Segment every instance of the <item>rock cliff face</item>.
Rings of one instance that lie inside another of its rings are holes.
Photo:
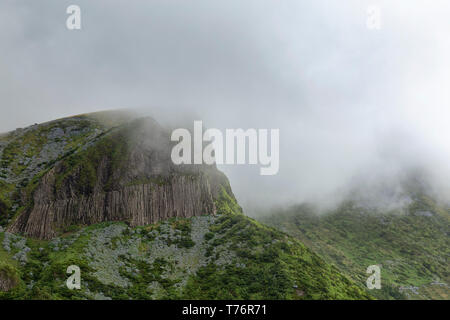
[[[45,190],[51,190],[54,186],[54,175],[50,172],[44,180],[34,195],[34,207],[19,216],[9,229],[10,232],[20,232],[32,237],[43,238],[51,238],[57,235],[59,230],[63,230],[71,225],[88,225],[108,221],[128,221],[131,226],[136,226],[150,224],[173,217],[190,217],[215,213],[215,208],[208,180],[202,176],[194,178],[182,176],[178,177],[171,177],[169,181],[163,185],[153,183],[128,186],[121,189],[108,192],[93,193],[89,195],[74,195],[70,198],[60,199],[50,199],[41,197]]]
[[[73,225],[88,225],[106,221],[125,221],[134,226],[150,224],[173,217],[190,217],[208,214],[215,214],[216,210],[214,200],[223,186],[230,192],[227,178],[213,166],[175,166],[170,159],[171,147],[170,134],[153,120],[147,118],[133,121],[105,131],[97,140],[72,151],[38,174],[23,188],[19,190],[22,210],[8,228],[8,231],[43,239],[48,239],[56,236]]]

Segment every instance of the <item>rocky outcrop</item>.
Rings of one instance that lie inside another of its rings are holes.
[[[128,186],[118,190],[87,195],[75,195],[71,198],[51,200],[39,196],[46,189],[50,189],[51,185],[43,184],[35,194],[33,208],[27,213],[20,216],[9,229],[12,232],[22,232],[29,236],[48,239],[56,236],[59,231],[71,225],[88,225],[108,221],[128,221],[133,226],[150,224],[173,217],[191,217],[206,214],[215,214],[215,207],[208,180],[205,176],[201,175],[197,177],[181,176],[173,176],[168,182],[161,185],[154,183]]]
[[[150,224],[173,217],[190,217],[208,214],[216,214],[214,201],[222,187],[229,188],[228,179],[213,166],[175,166],[170,159],[171,146],[170,135],[152,119],[138,121],[110,133],[85,150],[60,161],[42,176],[31,194],[23,193],[23,203],[28,204],[27,209],[23,211],[9,227],[8,231],[43,239],[53,238],[72,225],[88,225],[108,221],[126,221],[132,226]]]

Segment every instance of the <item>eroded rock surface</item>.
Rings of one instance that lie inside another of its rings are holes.
[[[19,191],[21,212],[9,226],[8,231],[42,239],[50,239],[63,232],[72,225],[88,225],[108,221],[126,221],[132,226],[146,225],[173,217],[190,217],[216,213],[214,200],[222,187],[230,188],[226,177],[213,166],[199,165],[174,165],[170,157],[173,144],[170,140],[170,133],[163,128],[151,118],[143,118],[105,131],[95,140],[90,138],[69,154],[37,174],[38,180],[30,183]],[[63,139],[65,131],[54,126],[50,132],[52,144],[55,149],[54,139]],[[77,132],[76,128],[70,127],[70,132]],[[49,146],[44,145],[43,151]],[[58,155],[63,153],[55,150]]]

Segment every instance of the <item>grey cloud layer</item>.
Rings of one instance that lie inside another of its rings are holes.
[[[0,131],[73,114],[113,108],[140,108],[162,117],[180,116],[190,112],[212,128],[280,128],[281,140],[280,173],[273,177],[258,176],[258,167],[224,167],[241,202],[247,207],[323,197],[346,185],[356,175],[367,172],[375,176],[423,164],[437,175],[436,184],[442,186],[450,175],[445,164],[450,154],[448,121],[450,114],[449,73],[450,40],[446,33],[450,28],[450,8],[447,1],[303,1],[179,1],[167,0],[137,1],[97,0],[57,1],[5,0],[0,3],[0,92],[1,106]],[[65,8],[71,4],[78,4],[82,11],[82,31],[68,31],[65,27]],[[366,28],[366,9],[369,4],[379,5],[382,11],[382,30],[373,32]]]

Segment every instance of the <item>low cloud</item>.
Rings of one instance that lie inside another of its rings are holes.
[[[254,212],[267,206],[312,200],[325,203],[353,186],[356,181],[363,185],[371,185],[373,180],[392,180],[415,168],[423,168],[432,189],[446,199],[450,174],[447,163],[450,155],[450,90],[450,61],[450,39],[447,34],[450,27],[450,6],[447,1],[304,1],[199,1],[77,0],[82,16],[82,30],[68,31],[65,26],[66,9],[74,1],[42,1],[5,0],[0,3],[0,100],[1,105],[0,132],[69,115],[114,108],[137,108],[165,123],[190,123],[201,119],[207,127],[280,129],[280,168],[277,176],[259,176],[258,166],[220,166],[229,177],[237,197],[245,208]],[[382,19],[381,30],[369,30],[366,25],[368,5],[379,6]]]

